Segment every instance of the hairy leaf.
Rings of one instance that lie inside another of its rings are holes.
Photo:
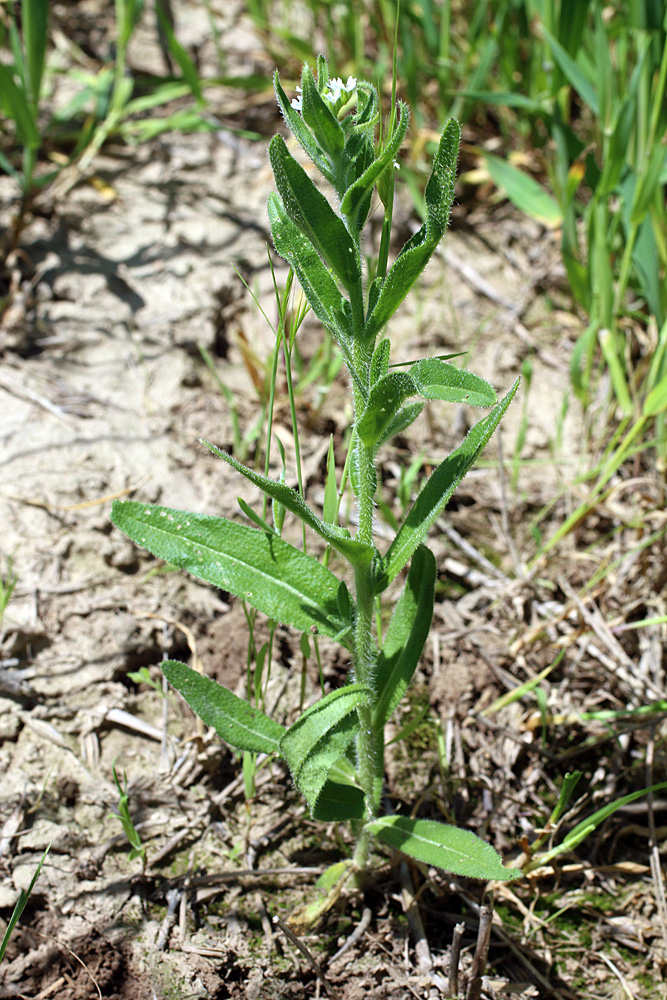
[[[389,339],[385,338],[378,343],[375,349],[371,360],[370,375],[370,380],[371,386],[387,375],[388,371],[390,352],[390,343]]]
[[[328,180],[333,183],[333,178],[329,161],[320,149],[311,131],[303,120],[300,113],[292,107],[281,85],[277,70],[274,76],[274,85],[277,101],[288,126],[308,156]]]
[[[277,251],[293,268],[308,302],[318,319],[335,333],[339,332],[338,327],[344,300],[334,280],[310,241],[290,219],[279,196],[273,192],[268,197],[268,211],[274,243]],[[343,330],[345,336],[349,335],[349,331]]]
[[[281,751],[289,766],[296,784],[313,810],[326,783],[331,769],[343,756],[359,728],[358,707],[371,704],[371,690],[364,684],[354,684],[330,693],[308,709],[303,714],[284,734],[280,742]]]
[[[406,133],[409,121],[409,110],[406,104],[399,100],[400,118],[396,128],[387,145],[379,155],[347,190],[341,202],[341,210],[344,215],[350,218],[358,229],[363,224],[364,216],[361,210],[365,200],[372,191],[377,180],[385,170],[392,167]]]
[[[312,809],[312,818],[324,822],[340,822],[363,818],[365,811],[365,797],[363,792],[357,785],[340,782],[328,777]]]
[[[426,221],[419,231],[407,242],[385,278],[375,306],[366,322],[365,335],[371,341],[385,325],[403,301],[428,262],[445,232],[454,195],[455,172],[460,133],[458,123],[451,118],[443,131],[425,193],[427,216]]]
[[[469,831],[429,820],[413,819],[396,815],[383,817],[368,824],[367,828],[383,842],[422,862],[465,877],[497,881],[509,881],[522,876],[519,870],[506,868],[492,846]]]
[[[458,368],[437,358],[425,358],[413,364],[409,369],[409,373],[414,382],[417,393],[427,399],[466,403],[471,406],[493,406],[497,401],[496,393],[488,382],[475,374]]]
[[[399,703],[408,687],[420,658],[430,630],[433,615],[436,568],[434,555],[425,546],[419,546],[414,554],[403,592],[396,606],[388,627],[386,637],[378,658],[376,672],[378,697],[373,709],[373,724],[377,727],[383,727]]]
[[[338,579],[321,564],[277,536],[215,516],[198,514],[131,501],[113,501],[111,521],[131,539],[166,561],[187,570],[193,575],[246,600],[260,611],[277,621],[291,625],[303,631],[318,631],[334,638],[344,626],[337,612]]]
[[[394,539],[385,557],[386,581],[388,585],[406,564],[418,546],[426,536],[431,526],[442,511],[458,485],[482,452],[506,411],[519,386],[518,378],[512,388],[487,416],[481,420],[471,429],[461,445],[446,458],[433,472],[420,492]]]
[[[344,148],[345,140],[343,129],[331,110],[330,106],[321,96],[311,70],[305,63],[301,79],[302,93],[302,118],[311,129],[319,145],[330,158],[332,162],[338,159]]]
[[[361,264],[358,251],[342,220],[334,211],[327,200],[300,165],[290,154],[282,136],[275,135],[269,145],[269,157],[277,186],[287,213],[342,283],[348,290],[358,284],[361,276]]]
[[[493,406],[497,400],[494,390],[485,380],[469,372],[464,371],[437,358],[426,358],[411,365],[409,372],[393,371],[378,380],[372,386],[367,404],[357,424],[357,431],[360,438],[367,447],[374,447],[380,439],[385,439],[387,426],[391,424],[406,398],[418,395],[430,400],[440,400],[465,403],[475,406]]]
[[[286,730],[283,726],[246,702],[221,685],[179,661],[165,660],[160,665],[166,678],[207,726],[212,727],[225,742],[240,750],[280,754],[280,741]]]
[[[297,492],[286,484],[268,478],[237,461],[233,456],[202,439],[202,443],[214,454],[222,459],[273,499],[278,501],[288,510],[297,516],[350,561],[356,565],[368,565],[372,559],[375,551],[374,547],[351,538],[346,529],[323,521],[314,513]]]

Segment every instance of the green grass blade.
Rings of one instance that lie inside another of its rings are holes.
[[[44,852],[36,870],[31,880],[27,889],[20,889],[19,897],[15,905],[2,940],[0,944],[0,963],[3,958],[12,933],[24,910],[38,878],[50,848],[50,844]]]
[[[39,103],[41,84],[44,69],[48,27],[49,0],[23,0],[22,7],[22,26],[27,66],[28,88],[31,101],[36,114]]]
[[[541,31],[549,42],[554,58],[567,80],[597,117],[600,113],[600,105],[597,92],[594,86],[579,66],[557,40],[543,25]]]
[[[531,177],[504,160],[484,152],[484,158],[491,176],[495,184],[504,190],[512,203],[524,213],[551,228],[555,228],[562,224],[563,214],[556,201]]]

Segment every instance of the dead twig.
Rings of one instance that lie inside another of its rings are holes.
[[[414,941],[418,970],[420,975],[428,975],[432,970],[433,962],[425,931],[416,899],[411,875],[407,864],[404,860],[400,865],[399,869],[401,884],[401,899],[404,911],[407,917],[412,937]]]
[[[452,944],[450,954],[450,966],[448,980],[448,986],[449,996],[453,998],[458,996],[459,988],[459,968],[463,934],[465,930],[465,923],[459,923],[455,925],[452,940]]]
[[[655,821],[655,805],[652,792],[647,795],[648,822],[650,837],[650,864],[652,877],[655,889],[657,906],[660,921],[663,944],[667,953],[667,905],[659,848],[658,836]],[[654,783],[653,769],[655,736],[655,724],[650,727],[646,755],[646,776],[647,786],[651,787]]]
[[[331,964],[341,957],[355,944],[362,938],[370,924],[372,917],[372,910],[368,907],[364,907],[361,918],[357,925],[341,947],[330,959],[328,964]]]
[[[473,960],[472,968],[466,991],[466,1000],[480,1000],[482,988],[482,979],[486,966],[492,927],[493,911],[493,893],[488,893],[486,897],[487,903],[481,906],[479,913],[478,935]]]
[[[333,1000],[340,1000],[339,995],[326,978],[319,964],[310,951],[279,916],[275,914],[272,919],[274,924],[276,924],[289,940],[309,962],[328,996],[333,998]]]

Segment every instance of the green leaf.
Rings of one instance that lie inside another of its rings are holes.
[[[408,373],[402,372],[392,372],[386,375],[373,385],[365,408],[356,425],[357,434],[366,447],[372,447],[381,435],[385,427],[394,416],[406,397],[416,394],[416,389],[413,381]]]
[[[358,786],[327,779],[312,809],[312,818],[324,822],[342,822],[354,819],[362,819],[365,812],[365,797],[363,792]]]
[[[652,417],[657,416],[667,410],[667,373],[651,390],[646,397],[642,409],[642,417]]]
[[[292,107],[280,83],[277,70],[274,76],[274,85],[277,101],[288,126],[308,156],[328,180],[333,184],[333,178],[329,162],[320,149],[311,131],[302,119],[301,114]]]
[[[39,863],[29,884],[27,889],[22,888],[19,893],[19,897],[15,905],[6,927],[0,946],[0,961],[1,963],[12,934],[27,904],[38,878],[51,846],[50,843],[44,851]]]
[[[330,435],[330,439],[327,457],[327,469],[324,487],[323,514],[323,521],[328,524],[335,524],[338,514],[338,492],[336,480],[336,468],[333,435]]]
[[[418,394],[427,399],[466,403],[471,406],[493,406],[497,401],[496,393],[489,383],[475,374],[465,371],[436,358],[425,358],[412,365],[409,372]]]
[[[195,65],[185,49],[176,39],[172,25],[169,20],[161,3],[159,2],[155,5],[159,23],[165,37],[169,51],[180,68],[184,80],[187,84],[196,100],[202,105],[205,101],[199,74]]]
[[[372,695],[369,688],[362,684],[354,684],[330,693],[308,709],[303,714],[285,733],[280,742],[281,751],[288,764],[297,786],[309,803],[310,809],[314,810],[327,781],[331,769],[343,756],[359,729],[358,707],[370,705]]]
[[[269,157],[278,189],[286,212],[342,283],[349,290],[357,285],[361,276],[361,265],[358,249],[349,234],[342,219],[336,214],[325,197],[317,188],[305,171],[290,154],[282,136],[275,135],[269,145]]]
[[[577,785],[582,777],[582,772],[577,771],[566,773],[563,780],[558,802],[549,819],[549,826],[556,826],[560,818],[564,813]]]
[[[569,83],[578,93],[581,98],[588,106],[595,116],[599,116],[600,111],[597,93],[593,84],[588,79],[578,65],[550,32],[541,24],[541,31],[550,44],[554,58]]]
[[[135,542],[142,545],[159,558],[188,571],[193,575],[250,602],[257,609],[276,621],[289,624],[302,631],[319,631],[333,639],[344,625],[337,613],[338,579],[319,562],[278,537],[223,518],[150,505],[133,501],[113,501],[111,521]]]
[[[533,114],[545,114],[545,101],[529,97],[524,94],[508,91],[497,92],[493,91],[481,91],[463,90],[458,92],[458,96],[473,101],[478,105],[498,105],[506,107],[515,107]]]
[[[268,211],[274,243],[277,251],[293,268],[308,302],[318,319],[345,343],[349,340],[350,334],[343,311],[345,301],[334,280],[310,241],[290,219],[279,196],[273,192],[268,197]]]
[[[425,190],[425,202],[427,214],[427,230],[429,238],[439,232],[438,241],[444,232],[449,222],[449,217],[453,200],[460,138],[460,127],[457,121],[450,119],[446,124],[433,160],[433,165]]]
[[[488,153],[483,153],[490,174],[495,184],[504,190],[507,196],[514,205],[527,215],[543,223],[550,228],[555,228],[562,224],[563,216],[560,208],[557,203],[532,177],[500,158]]]
[[[393,417],[387,424],[377,441],[374,449],[375,453],[386,441],[390,440],[402,432],[414,422],[421,413],[425,403],[419,402],[417,403],[410,403],[400,408]]]
[[[389,339],[385,338],[378,343],[375,349],[371,360],[370,373],[370,384],[373,385],[388,374],[390,350],[390,343]]]
[[[465,877],[497,881],[508,881],[521,877],[520,870],[506,868],[492,846],[469,831],[430,820],[412,819],[402,816],[385,816],[368,824],[367,828],[383,842],[422,862]]]
[[[29,93],[34,109],[38,107],[45,60],[45,55],[47,40],[49,36],[48,28],[49,0],[24,0],[22,7],[22,26],[26,58]]]
[[[643,220],[656,193],[662,186],[661,175],[667,161],[667,153],[664,142],[658,142],[651,151],[647,162],[643,168],[636,185],[630,216],[630,226],[639,225]]]
[[[180,693],[187,703],[206,726],[212,727],[225,742],[240,750],[280,754],[280,741],[285,732],[284,727],[221,685],[179,661],[167,660],[159,664],[169,683]]]
[[[405,693],[419,661],[430,630],[433,615],[436,566],[433,554],[425,546],[419,546],[414,554],[406,582],[389,624],[384,642],[378,658],[376,670],[376,688],[379,693],[373,709],[373,726],[382,729]]]
[[[302,94],[302,118],[312,131],[315,138],[322,150],[333,160],[338,159],[344,148],[345,138],[344,132],[340,124],[332,112],[330,106],[321,96],[311,70],[308,65],[304,64],[301,80]]]
[[[372,448],[380,438],[384,438],[387,426],[391,423],[406,398],[416,395],[432,400],[438,399],[451,402],[461,402],[476,406],[490,406],[496,403],[497,397],[492,387],[480,377],[451,365],[437,358],[426,358],[411,365],[409,372],[392,372],[379,379],[372,387],[367,404],[357,424],[357,431],[360,438],[367,447]]]
[[[566,835],[562,842],[546,852],[535,854],[531,868],[539,867],[548,863],[553,859],[563,854],[573,850],[610,816],[618,809],[649,794],[660,792],[667,788],[667,782],[663,782],[621,797],[609,803],[580,822]]]
[[[36,118],[24,92],[15,83],[11,69],[0,63],[0,106],[6,116],[14,122],[17,136],[23,145],[35,149],[39,147],[41,143]]]
[[[260,529],[270,534],[281,534],[276,529],[267,522],[249,506],[243,497],[237,497],[237,502],[241,510],[244,514],[250,520]]]
[[[458,123],[452,119],[447,124],[441,138],[434,160],[432,171],[426,187],[425,196],[427,218],[420,230],[407,242],[385,278],[375,305],[367,321],[364,333],[367,339],[373,340],[395,312],[403,301],[428,262],[445,232],[454,195],[454,185],[460,133]]]
[[[477,459],[504,415],[519,386],[519,378],[512,388],[490,413],[471,429],[461,445],[446,458],[433,472],[423,487],[390,546],[385,559],[386,585],[390,583],[405,565],[427,534],[431,526],[442,511],[460,482]]]
[[[347,190],[341,202],[341,212],[350,219],[358,230],[363,223],[363,214],[360,210],[371,193],[376,182],[385,169],[393,169],[393,164],[399,151],[407,130],[409,121],[409,109],[405,103],[399,100],[400,118],[396,128],[387,145],[361,175]]]
[[[278,501],[289,511],[297,516],[349,560],[353,565],[368,565],[372,559],[375,551],[374,547],[351,538],[347,530],[339,526],[320,520],[296,491],[284,483],[273,480],[253,470],[239,462],[231,455],[202,439],[201,442],[214,454],[226,462],[271,498]]]
[[[632,793],[615,800],[593,813],[574,827],[565,837],[559,849],[555,849],[559,853],[572,850],[618,809],[649,794],[663,791],[667,786],[667,782],[662,782]],[[553,857],[553,851],[548,853]]]

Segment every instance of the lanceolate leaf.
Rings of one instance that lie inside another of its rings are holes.
[[[216,682],[178,661],[168,660],[159,664],[167,679],[206,725],[212,727],[225,742],[240,750],[280,754],[279,742],[286,728]]]
[[[385,557],[386,585],[390,583],[405,565],[427,534],[431,526],[442,511],[458,485],[477,459],[501,420],[518,388],[519,382],[518,378],[509,393],[496,405],[492,411],[471,429],[461,445],[446,458],[433,472],[419,494],[393,541]]]
[[[441,138],[425,193],[427,220],[416,235],[408,241],[385,278],[376,304],[366,324],[365,335],[368,339],[375,338],[403,301],[430,259],[445,231],[454,195],[455,174],[460,132],[458,123],[452,119],[447,124]]]
[[[368,565],[373,557],[375,550],[372,546],[352,539],[344,528],[322,521],[307,505],[300,495],[286,484],[268,478],[244,465],[222,450],[202,439],[202,443],[214,454],[221,458],[273,499],[278,501],[288,510],[297,516],[355,565]]]
[[[269,145],[269,157],[277,186],[287,213],[347,289],[356,287],[361,275],[361,266],[358,249],[352,240],[341,218],[334,212],[329,203],[300,165],[290,154],[282,136],[275,135]]]
[[[350,217],[358,227],[360,220],[359,210],[367,196],[372,190],[379,176],[389,167],[393,164],[405,136],[409,121],[409,110],[406,104],[399,101],[400,119],[397,126],[386,147],[357,180],[347,190],[341,204],[341,210],[344,215]]]
[[[363,791],[356,784],[337,780],[336,768],[332,768],[312,810],[312,817],[323,822],[338,822],[363,818],[365,811],[365,797]]]
[[[489,383],[477,375],[458,368],[437,358],[425,358],[412,365],[408,371],[415,384],[417,393],[427,399],[466,403],[471,406],[493,406],[498,401],[495,392]]]
[[[406,397],[415,394],[415,386],[409,374],[405,372],[390,372],[372,386],[368,401],[365,410],[357,422],[356,428],[358,436],[367,447],[372,447],[381,435],[384,428],[393,417]]]
[[[335,333],[339,333],[338,324],[344,300],[333,278],[309,240],[303,234],[287,214],[279,196],[273,192],[268,197],[268,211],[274,243],[277,251],[293,268],[309,304],[320,321]],[[344,336],[349,331],[343,331]]]
[[[292,107],[280,83],[277,70],[274,76],[274,84],[277,100],[287,124],[294,135],[308,156],[329,181],[333,183],[333,178],[330,163],[321,151],[311,131],[302,119],[301,114]]]
[[[436,566],[434,557],[430,550],[420,545],[414,554],[404,589],[390,621],[384,643],[378,658],[376,672],[378,697],[373,709],[373,724],[377,727],[383,727],[399,703],[412,678],[430,630],[433,615]]]
[[[371,362],[370,373],[370,383],[373,385],[388,374],[390,350],[390,343],[389,339],[385,338],[378,343],[374,351]]]
[[[469,831],[429,820],[413,819],[401,816],[385,816],[368,824],[367,828],[381,840],[398,850],[422,862],[465,877],[497,881],[509,881],[522,876],[519,870],[506,868],[492,846]]]
[[[311,810],[312,818],[324,822],[341,822],[363,818],[365,811],[365,796],[360,788],[327,780]]]
[[[494,390],[485,380],[469,372],[464,371],[437,358],[427,358],[413,364],[407,372],[393,371],[378,380],[372,387],[366,407],[357,425],[359,437],[367,447],[373,447],[385,434],[387,426],[391,423],[406,398],[417,395],[432,400],[438,399],[451,402],[461,402],[476,406],[493,406],[497,400]]]
[[[313,810],[326,783],[330,770],[344,754],[359,728],[357,708],[371,703],[371,691],[366,685],[354,684],[333,692],[311,706],[283,736],[280,744],[281,752],[289,766],[296,784]]]
[[[345,625],[337,611],[338,579],[319,562],[278,537],[223,518],[148,505],[133,501],[113,501],[111,521],[134,541],[168,562],[187,570],[193,575],[246,600],[260,611],[277,621],[291,625],[303,631],[318,631],[334,638]]]
[[[342,127],[332,112],[330,107],[320,94],[311,70],[308,66],[304,65],[302,76],[302,118],[311,129],[320,146],[328,155],[334,164],[344,150],[345,138]]]
[[[374,449],[375,453],[380,448],[382,444],[401,433],[414,422],[421,413],[425,404],[421,402],[410,403],[400,408],[386,426],[377,441]]]

